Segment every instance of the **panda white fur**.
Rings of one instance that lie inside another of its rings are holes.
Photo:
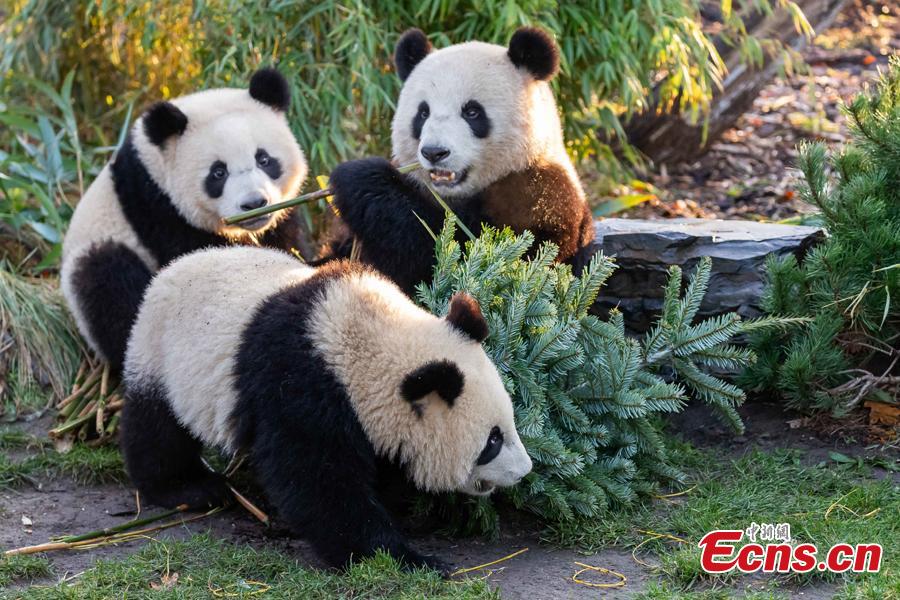
[[[391,130],[394,164],[421,163],[425,168],[405,176],[384,159],[363,159],[338,165],[329,179],[345,228],[361,242],[361,258],[395,280],[408,294],[417,282],[431,279],[434,243],[420,218],[435,232],[442,226],[444,213],[425,186],[426,182],[434,186],[462,221],[477,234],[483,224],[509,226],[518,233],[528,228],[539,242],[552,241],[559,247],[558,260],[572,263],[577,270],[586,263],[585,249],[593,238],[593,222],[579,179],[566,153],[558,112],[549,83],[560,66],[557,46],[551,37],[540,29],[520,28],[512,37],[508,47],[472,41],[433,51],[424,33],[416,29],[407,31],[396,45],[395,64],[403,84]],[[349,236],[339,234],[323,258],[347,255]]]
[[[299,231],[292,214],[261,218],[234,226],[224,225],[223,218],[295,195],[306,175],[308,167],[284,116],[291,100],[287,81],[274,69],[263,69],[254,73],[248,89],[214,89],[155,104],[137,120],[117,154],[88,189],[77,206],[63,244],[61,283],[63,292],[80,330],[90,346],[115,367],[121,366],[130,329],[146,285],[157,270],[179,256],[203,247],[236,244],[260,244],[289,248],[295,245]]]
[[[322,557],[335,567],[384,549],[408,565],[442,568],[441,561],[415,553],[395,528],[376,489],[378,468],[387,463],[398,465],[419,489],[487,495],[496,487],[512,485],[531,470],[531,462],[515,429],[511,401],[494,366],[479,344],[487,336],[487,325],[475,300],[463,293],[453,297],[446,318],[439,318],[414,305],[393,283],[361,264],[338,260],[316,270],[279,251],[259,248],[208,249],[183,257],[159,273],[148,289],[129,342],[124,374],[126,393],[121,440],[128,473],[146,501],[161,505],[203,507],[221,502],[226,495],[222,479],[205,468],[200,457],[202,445],[247,452],[255,474],[282,519],[299,534],[310,540]]]

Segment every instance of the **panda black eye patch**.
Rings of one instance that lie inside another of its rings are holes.
[[[477,100],[470,100],[462,106],[461,115],[469,125],[476,138],[484,138],[489,135],[491,127],[491,122],[483,106]]]
[[[500,452],[503,445],[504,437],[502,432],[499,427],[495,426],[491,431],[484,447],[476,462],[477,465],[483,465],[492,461]]]
[[[212,198],[218,198],[222,195],[228,176],[228,171],[227,166],[224,162],[216,160],[210,167],[204,183],[204,187],[207,194]]]
[[[416,114],[413,119],[412,124],[412,135],[414,139],[420,139],[422,128],[430,115],[429,105],[423,100],[418,106]]]
[[[265,149],[259,148],[256,153],[255,158],[257,166],[267,174],[271,179],[276,180],[282,175],[282,168],[278,159],[268,154]]]

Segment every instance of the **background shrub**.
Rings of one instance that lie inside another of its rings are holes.
[[[852,142],[830,155],[821,142],[801,147],[799,165],[806,181],[801,189],[804,199],[817,207],[829,238],[812,250],[800,265],[792,256],[768,261],[768,282],[763,305],[771,313],[809,317],[813,320],[805,327],[785,332],[770,331],[756,337],[753,344],[761,360],[744,375],[745,383],[783,395],[790,406],[803,409],[825,409],[840,413],[849,410],[871,395],[892,403],[900,392],[900,210],[900,58],[894,58],[874,89],[860,94],[846,107]]]

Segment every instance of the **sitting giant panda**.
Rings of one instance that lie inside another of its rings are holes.
[[[259,248],[208,249],[185,256],[161,271],[149,287],[130,338],[124,372],[126,396],[120,437],[128,474],[146,501],[168,507],[184,504],[197,508],[221,503],[227,494],[223,479],[207,470],[201,460],[202,445],[247,452],[258,480],[283,520],[335,567],[383,549],[407,565],[443,568],[441,561],[414,552],[394,526],[377,491],[376,468],[398,463],[418,489],[487,495],[500,486],[511,486],[530,471],[532,464],[515,429],[512,404],[496,369],[479,344],[487,335],[487,325],[475,300],[462,293],[452,298],[446,318],[439,318],[414,305],[393,283],[361,264],[336,260],[316,270],[279,251]]]
[[[398,74],[404,82],[391,130],[395,165],[418,161],[424,168],[404,176],[386,160],[375,158],[347,162],[334,169],[330,181],[345,229],[331,244],[322,261],[332,256],[346,256],[351,235],[361,242],[361,259],[379,269],[409,294],[417,282],[430,280],[434,259],[434,242],[420,219],[434,231],[439,231],[445,215],[424,184],[431,183],[463,222],[477,235],[483,224],[533,232],[537,244],[548,240],[559,246],[557,260],[570,262],[577,270],[586,263],[583,251],[593,237],[593,220],[577,175],[566,152],[557,109],[548,81],[556,74],[559,64],[558,48],[550,36],[539,29],[521,28],[512,37],[508,47],[478,42],[468,42],[433,51],[423,32],[412,28],[400,38],[394,55]]]
[[[254,73],[248,89],[214,89],[155,104],[137,120],[117,154],[88,189],[77,206],[63,244],[61,287],[82,334],[92,348],[116,368],[121,366],[130,329],[144,291],[154,272],[180,255],[208,246],[261,243],[288,249],[295,245],[299,230],[292,214],[273,218],[266,216],[234,226],[223,225],[222,218],[295,196],[308,171],[305,158],[289,128],[285,115],[291,101],[287,81],[274,69],[264,69]]]

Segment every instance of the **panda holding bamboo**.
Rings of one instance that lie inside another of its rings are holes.
[[[204,247],[238,244],[262,244],[288,249],[298,244],[299,230],[292,214],[284,212],[229,226],[223,224],[223,218],[295,196],[306,175],[308,166],[284,116],[290,104],[290,90],[284,77],[272,68],[255,72],[247,89],[211,89],[154,105],[137,120],[113,160],[104,168],[78,204],[63,243],[61,288],[81,333],[91,347],[116,369],[122,365],[129,333],[144,291],[156,271],[181,255]]]
[[[343,223],[323,256],[323,260],[348,255],[354,236],[360,244],[360,258],[394,280],[409,295],[417,283],[430,280],[434,261],[434,243],[422,220],[433,231],[440,231],[445,214],[426,186],[431,184],[469,229],[477,234],[483,225],[509,226],[518,233],[527,229],[534,233],[536,244],[549,240],[559,246],[557,260],[571,263],[577,272],[587,261],[586,248],[593,238],[593,220],[577,175],[566,153],[557,107],[548,83],[559,70],[559,52],[554,40],[541,29],[521,28],[513,34],[508,47],[472,41],[434,51],[422,30],[412,29],[402,35],[395,49],[396,70],[403,83],[392,125],[393,155],[396,165],[418,161],[425,168],[403,175],[387,160],[376,158],[351,161],[338,166],[329,179]]]
[[[426,566],[449,572],[442,560],[415,552],[398,531],[377,492],[379,465],[398,464],[417,488],[431,492],[456,491],[481,496],[519,481],[533,466],[515,430],[512,404],[495,366],[479,344],[489,333],[477,302],[463,293],[453,297],[444,319],[419,308],[388,279],[361,264],[335,260],[317,270],[280,251],[260,248],[208,249],[187,255],[160,271],[148,289],[129,342],[124,373],[126,394],[120,438],[127,470],[145,501],[169,507],[186,504],[195,509],[220,504],[228,497],[224,478],[207,470],[200,457],[204,445],[247,454],[255,476],[283,520],[314,547],[329,564],[339,567],[384,550],[409,567]]]

